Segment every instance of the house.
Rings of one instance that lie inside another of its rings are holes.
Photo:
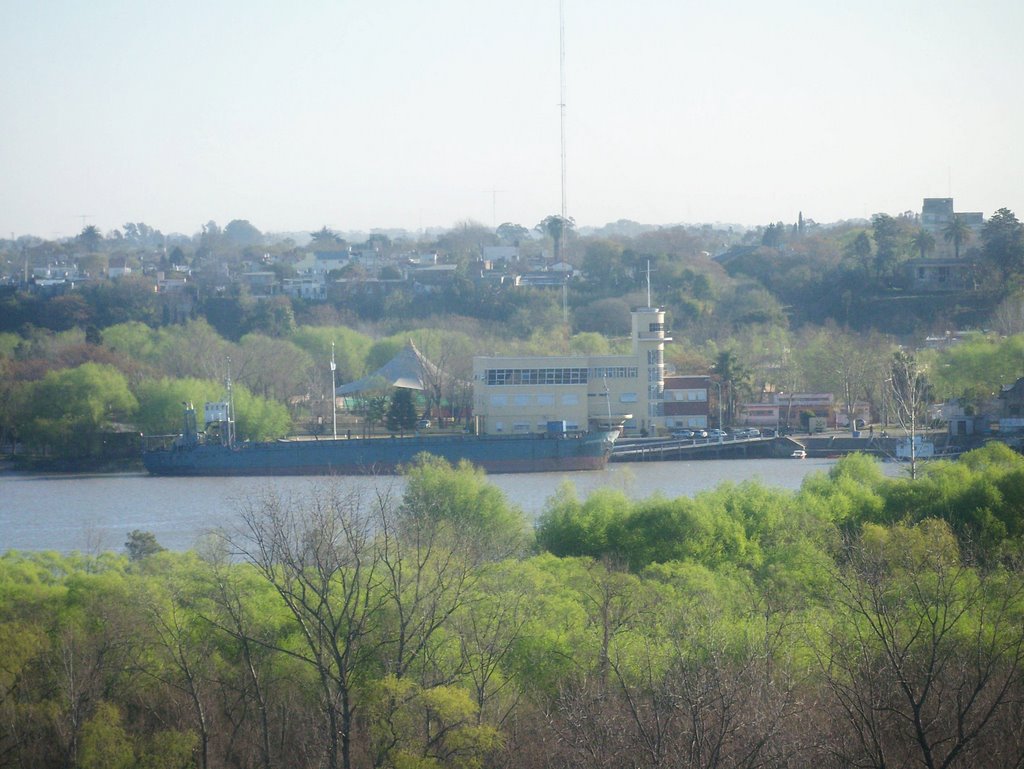
[[[132,271],[127,261],[127,258],[122,256],[111,256],[108,262],[107,275],[109,279],[115,279],[131,273]]]
[[[241,281],[246,285],[253,296],[270,296],[278,293],[278,278],[276,273],[271,271],[254,271],[241,274]]]
[[[972,264],[962,258],[946,257],[942,258],[911,259],[905,263],[906,277],[911,288],[920,291],[959,291],[972,287]]]
[[[484,246],[482,250],[482,258],[487,261],[494,262],[503,260],[510,263],[519,261],[520,257],[520,252],[518,246]]]
[[[709,376],[676,376],[665,376],[663,400],[664,425],[667,430],[694,428],[707,429],[709,425],[709,409],[708,392],[711,381]]]
[[[1016,380],[1015,384],[1002,386],[998,397],[1001,403],[1001,416],[1011,418],[1024,417],[1024,377]]]
[[[293,298],[315,301],[320,301],[326,299],[326,282],[323,275],[311,275],[298,278],[287,278],[282,281],[282,292]]]

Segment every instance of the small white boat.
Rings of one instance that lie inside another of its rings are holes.
[[[796,449],[790,454],[791,458],[798,458],[803,459],[807,457],[807,452],[803,449]]]

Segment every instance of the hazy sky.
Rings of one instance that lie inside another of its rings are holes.
[[[375,0],[114,2],[110,0],[0,0],[0,234],[63,236],[92,223],[105,232],[136,220],[169,232],[194,233],[208,220],[247,219],[263,231],[449,226],[469,218],[491,226],[508,220],[530,227],[560,209],[559,0]],[[1024,3],[1018,0],[700,2],[685,0],[565,0],[568,212],[580,225],[599,225],[622,218],[649,223],[795,221],[798,211],[820,222],[918,209],[923,197],[954,196],[957,209],[987,214],[1005,205],[1024,217]]]

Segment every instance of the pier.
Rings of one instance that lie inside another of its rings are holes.
[[[720,441],[717,437],[689,439],[663,438],[622,438],[615,443],[610,460],[616,462],[672,461],[678,460],[787,458],[793,456],[794,451],[803,450],[808,458],[836,458],[852,453],[864,453],[883,459],[894,459],[897,455],[897,445],[905,437],[853,436],[845,432],[826,435],[741,438],[725,437]],[[949,457],[982,445],[983,440],[975,436],[954,439],[944,433],[929,432],[921,434],[934,444],[936,456]]]

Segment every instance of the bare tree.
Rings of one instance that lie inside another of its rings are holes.
[[[891,376],[890,380],[893,409],[897,421],[907,434],[909,441],[909,457],[911,478],[915,479],[917,474],[918,432],[926,419],[926,411],[929,400],[930,387],[925,374],[925,369],[912,354],[900,350],[894,354],[891,363]]]
[[[964,766],[1021,767],[1024,763],[1021,740],[1007,740],[999,728],[1018,717],[1024,683],[1024,627],[1020,616],[1024,587],[1019,572],[981,572],[962,563],[956,541],[944,523],[930,520],[914,529],[900,527],[887,531],[876,527],[847,551],[849,567],[834,574],[833,619],[826,647],[818,654],[837,714],[847,728],[830,749],[846,766],[883,767],[917,765],[938,769]]]
[[[241,510],[242,532],[231,537],[231,546],[273,586],[295,620],[300,642],[278,649],[309,665],[319,680],[321,704],[328,730],[327,765],[330,769],[350,769],[353,765],[353,742],[357,711],[357,675],[370,661],[372,646],[367,642],[379,621],[382,579],[380,555],[374,539],[375,520],[363,510],[359,496],[343,493],[340,487],[327,484],[319,487],[306,499],[297,501],[267,489],[257,499],[245,501]]]

